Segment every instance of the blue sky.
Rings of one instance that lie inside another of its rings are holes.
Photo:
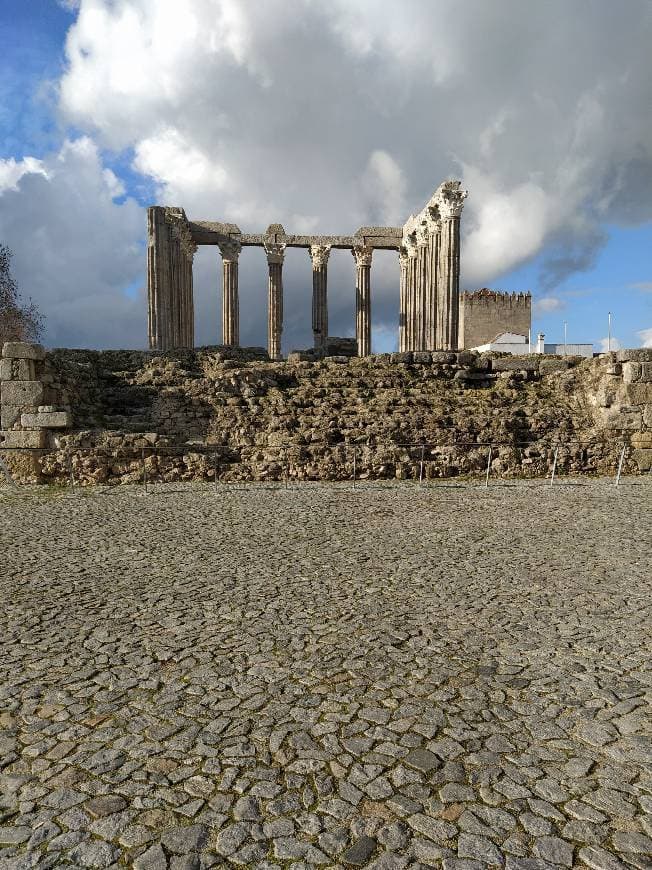
[[[450,0],[406,0],[401,10],[387,0],[333,1],[327,6],[300,0],[291,10],[285,0],[256,5],[240,0],[81,0],[80,4],[48,0],[4,0],[0,6],[0,84],[0,239],[14,250],[14,275],[46,315],[46,344],[82,346],[144,346],[146,331],[144,206],[156,202],[183,206],[191,217],[236,221],[246,233],[280,220],[288,231],[350,232],[367,223],[399,224],[421,208],[441,179],[458,176],[470,191],[463,217],[462,289],[531,290],[535,305],[533,331],[544,331],[549,341],[561,340],[566,320],[569,341],[592,341],[599,349],[611,310],[614,336],[624,347],[652,343],[652,109],[650,98],[652,3],[632,0],[615,15],[610,0],[553,0],[542,8],[512,0],[470,0],[462,6]],[[382,255],[372,270],[374,350],[396,346],[398,264]],[[287,311],[284,350],[310,343],[308,263],[294,255],[285,261]],[[197,343],[218,343],[219,265],[215,252],[202,250],[195,260]],[[265,343],[265,268],[253,255],[241,259],[242,341]],[[353,266],[346,257],[333,256],[330,265],[331,332],[352,335]]]

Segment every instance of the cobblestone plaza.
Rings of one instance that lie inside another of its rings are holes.
[[[359,867],[463,870],[499,866],[520,870],[574,866],[608,870],[652,867],[652,648],[651,623],[652,485],[642,478],[614,481],[480,486],[334,486],[213,488],[188,485],[85,490],[1,489],[0,503],[0,869],[67,867],[205,868],[223,865],[257,868]]]

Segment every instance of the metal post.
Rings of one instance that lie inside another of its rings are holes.
[[[218,466],[217,459],[215,459],[214,462],[214,492],[217,493],[218,491]]]
[[[488,488],[489,483],[489,479],[490,469],[492,457],[492,447],[490,444],[489,450],[487,466],[486,471],[485,488]]]
[[[72,454],[70,454],[69,457],[69,473],[71,485],[73,489],[75,485],[74,473],[72,459]]]
[[[287,491],[289,488],[289,484],[290,464],[290,460],[289,455],[288,455],[286,463],[285,488]]]
[[[558,451],[558,446],[556,446],[554,455],[553,466],[552,470],[550,486],[552,487],[554,481],[557,463]]]
[[[147,486],[148,486],[147,475],[145,460],[145,452],[144,448],[141,448],[142,477],[144,489],[146,495],[148,491]]]
[[[626,445],[623,445],[620,457],[615,485],[618,486],[620,480],[626,449]]]
[[[355,491],[356,487],[356,472],[357,452],[357,448],[354,447],[353,454],[353,488]]]
[[[608,336],[607,349],[609,353],[611,350],[611,321],[612,315],[610,311],[608,313]]]
[[[425,448],[422,444],[421,449],[420,465],[419,478],[419,486],[422,486],[424,467],[424,452]]]
[[[564,356],[568,355],[567,354],[567,323],[568,322],[564,321]]]

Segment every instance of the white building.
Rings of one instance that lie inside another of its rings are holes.
[[[492,342],[471,349],[481,352],[492,351],[521,355],[532,353],[565,356],[577,356],[592,358],[593,354],[593,345],[589,343],[544,343],[545,336],[542,332],[538,334],[536,344],[531,345],[527,336],[508,332],[497,335]]]

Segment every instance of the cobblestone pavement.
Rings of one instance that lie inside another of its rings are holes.
[[[652,867],[652,619],[652,485],[631,481],[617,489],[612,484],[564,485],[441,486],[423,492],[408,484],[357,490],[315,484],[288,490],[257,487],[224,492],[184,485],[146,494],[139,488],[51,495],[28,491],[0,496],[0,868],[63,867],[207,868],[222,864],[256,868],[362,867],[463,870],[504,865],[512,870],[581,866],[601,870]]]

